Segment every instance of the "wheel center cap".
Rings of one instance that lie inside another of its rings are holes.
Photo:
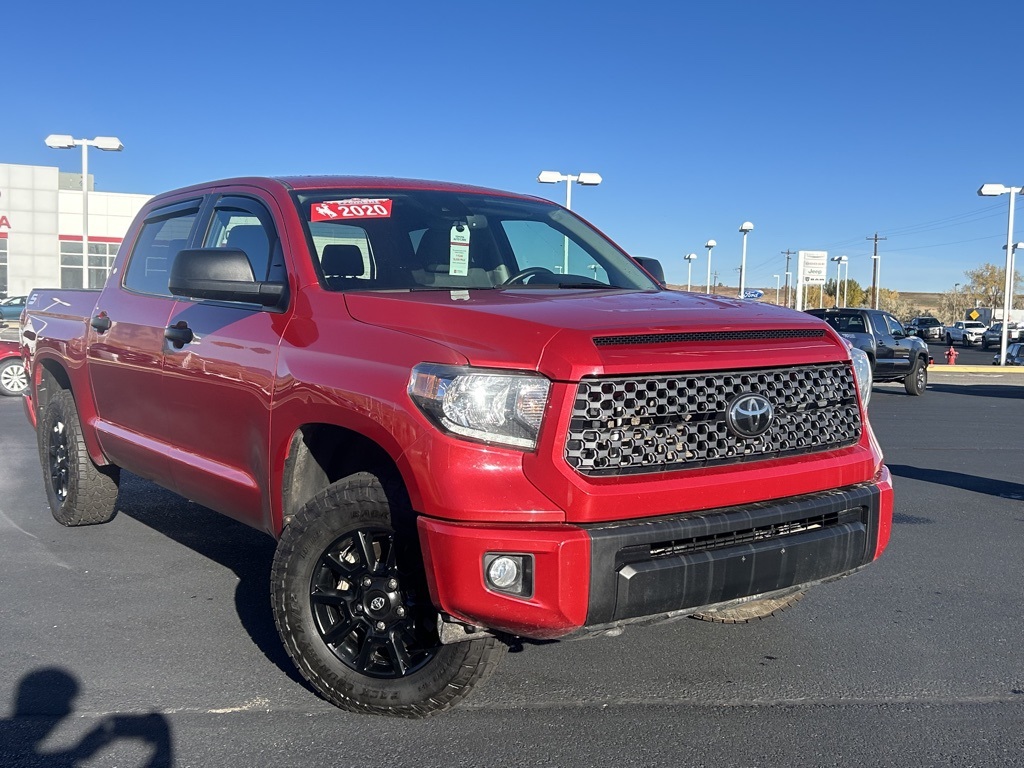
[[[365,606],[368,613],[376,617],[382,617],[390,612],[390,601],[385,594],[378,592],[370,592],[365,599]]]

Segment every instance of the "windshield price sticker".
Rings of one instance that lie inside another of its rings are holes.
[[[467,225],[459,223],[451,227],[449,274],[453,276],[468,276],[470,230]]]
[[[390,218],[392,209],[392,200],[380,198],[375,199],[361,198],[355,198],[339,201],[327,201],[311,205],[310,222],[356,219],[377,218]]]

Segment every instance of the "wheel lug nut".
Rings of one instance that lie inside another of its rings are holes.
[[[363,609],[362,605],[358,603],[356,603],[353,608],[354,613],[362,613]]]
[[[372,583],[371,579],[368,577],[364,577],[361,583],[363,587],[370,587]]]
[[[402,606],[398,606],[395,610],[396,615],[399,617],[404,617],[406,614],[406,609]]]
[[[388,580],[386,585],[388,590],[395,591],[398,587],[398,581],[393,578]]]
[[[378,621],[375,626],[378,631],[383,631],[386,627],[385,623],[382,621]]]

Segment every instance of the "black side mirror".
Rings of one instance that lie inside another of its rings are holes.
[[[666,283],[664,271],[663,267],[659,260],[651,257],[634,257],[634,259],[642,268],[662,286]]]
[[[169,290],[173,295],[190,298],[255,303],[267,307],[280,306],[287,292],[287,285],[283,283],[256,281],[248,258],[242,250],[229,248],[184,249],[178,253],[171,268],[169,279]]]

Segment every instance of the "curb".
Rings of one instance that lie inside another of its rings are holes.
[[[1024,377],[1024,366],[1000,366],[996,365],[988,366],[966,365],[930,365],[928,368],[929,375],[946,373],[953,374],[964,374],[968,373],[1010,375],[1015,376]]]

